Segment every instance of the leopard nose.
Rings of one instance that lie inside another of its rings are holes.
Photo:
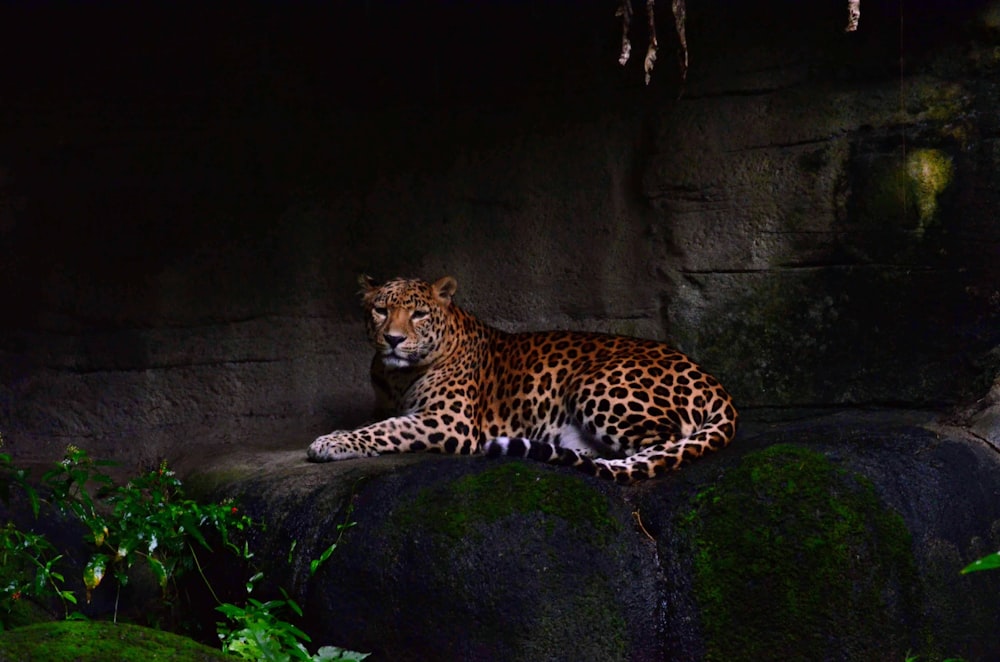
[[[387,343],[391,348],[395,348],[405,340],[405,336],[399,335],[388,334],[384,334],[384,338]]]

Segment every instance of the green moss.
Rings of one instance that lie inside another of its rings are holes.
[[[627,623],[617,607],[617,601],[608,598],[613,594],[605,582],[583,584],[576,590],[568,593],[568,597],[564,602],[546,601],[536,615],[535,636],[522,638],[517,645],[517,658],[527,660],[553,659],[555,651],[575,651],[581,640],[588,641],[587,652],[589,659],[600,660],[628,660]],[[573,614],[574,620],[600,627],[600,635],[595,637],[591,633],[571,630],[566,627],[566,614]],[[568,659],[578,659],[574,654]]]
[[[912,553],[910,536],[899,514],[883,508],[867,480],[840,470],[819,453],[788,445],[779,445],[748,455],[740,466],[726,473],[721,482],[698,493],[680,524],[690,538],[694,561],[695,587],[710,660],[827,659],[847,653],[846,659],[901,659],[915,643],[913,635],[919,616],[919,581]]]
[[[41,623],[46,623],[53,620],[53,615],[42,607],[29,598],[15,601],[10,612],[4,615],[0,622],[9,628],[14,628]]]
[[[913,79],[908,102],[910,110],[914,111],[917,119],[925,121],[929,120],[942,123],[955,122],[962,119],[967,110],[969,91],[959,84],[952,82],[946,82],[936,77]],[[946,72],[948,65],[944,62],[938,62],[937,67],[943,67],[941,74],[950,77]],[[900,119],[911,119],[904,116]]]
[[[386,555],[384,566],[390,574],[397,563],[409,570],[420,567],[423,597],[435,606],[435,618],[467,619],[465,637],[488,642],[497,649],[507,651],[507,659],[629,659],[630,631],[621,601],[623,556],[628,553],[622,536],[624,526],[607,495],[581,475],[536,467],[527,462],[495,462],[483,471],[467,474],[418,490],[411,499],[395,509],[385,523]],[[483,604],[483,596],[504,596],[492,604]],[[574,581],[568,586],[564,578],[572,573]],[[469,573],[456,572],[456,568],[469,568]]]
[[[521,463],[507,463],[477,474],[467,475],[443,487],[424,490],[411,503],[397,511],[396,518],[400,530],[409,530],[418,522],[447,537],[458,540],[477,534],[476,525],[494,522],[516,513],[540,513],[557,517],[570,522],[588,522],[603,540],[618,534],[622,526],[609,513],[607,499],[590,487],[581,477],[536,469]]]
[[[124,662],[185,662],[229,660],[221,651],[217,651],[180,636],[139,626],[93,621],[60,621],[14,629],[0,634],[0,659],[12,662],[23,660],[34,662],[102,662],[109,660]]]
[[[844,313],[855,300],[847,300],[854,293],[849,283],[836,280],[839,274],[816,273],[803,275],[783,273],[745,280],[740,291],[734,291],[724,310],[713,311],[704,324],[685,326],[673,325],[672,340],[715,372],[742,406],[827,401],[836,398],[853,376],[860,377],[856,361],[842,361],[839,353],[857,353],[851,327],[844,325]],[[830,292],[830,296],[816,296],[815,292]],[[672,305],[678,309],[686,302],[678,301]],[[823,372],[815,369],[817,364],[824,366]],[[719,287],[732,287],[728,282]],[[708,289],[715,283],[706,282]],[[680,312],[670,316],[682,317]]]

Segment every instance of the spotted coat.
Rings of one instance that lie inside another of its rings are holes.
[[[368,336],[376,350],[370,373],[383,419],[355,430],[333,432],[315,439],[307,451],[311,461],[328,461],[412,451],[519,456],[578,468],[588,473],[624,483],[661,475],[707,452],[725,447],[735,435],[738,415],[730,397],[719,382],[683,354],[659,342],[621,336],[565,331],[508,334],[485,324],[453,303],[457,282],[449,276],[432,283],[397,278],[380,286],[364,276],[361,281]]]

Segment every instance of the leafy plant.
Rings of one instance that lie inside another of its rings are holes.
[[[370,655],[331,646],[320,647],[316,654],[310,655],[303,644],[312,642],[308,635],[283,618],[283,614],[289,610],[298,617],[302,617],[302,611],[298,604],[281,588],[283,598],[262,602],[250,596],[256,585],[263,577],[263,573],[257,573],[246,582],[247,599],[244,607],[227,602],[215,608],[228,618],[229,624],[223,622],[217,623],[217,630],[224,651],[234,654],[246,660],[276,662],[284,662],[292,660],[322,661],[349,661],[362,660]],[[310,561],[310,576],[314,576],[320,566],[329,559],[339,544],[346,530],[357,524],[351,518],[354,504],[349,502],[344,522],[337,525],[338,537],[317,558]],[[293,561],[297,541],[293,539],[288,556],[289,564]]]
[[[181,482],[163,461],[158,468],[119,486],[103,469],[115,463],[92,460],[84,450],[69,445],[63,460],[41,477],[52,504],[62,513],[80,521],[86,529],[85,539],[94,549],[82,573],[89,603],[91,592],[111,573],[119,589],[129,581],[129,570],[138,562],[145,562],[156,578],[168,603],[181,575],[196,568],[224,614],[236,627],[218,623],[218,632],[224,650],[246,660],[269,661],[311,660],[316,662],[361,660],[369,655],[326,645],[310,656],[304,645],[310,637],[283,617],[287,611],[301,618],[301,608],[282,590],[283,599],[263,602],[249,596],[264,574],[258,572],[246,583],[247,599],[243,606],[219,602],[199,563],[197,549],[210,551],[209,537],[218,536],[223,546],[247,561],[253,556],[245,540],[240,548],[233,539],[234,534],[245,531],[253,522],[230,501],[219,504],[201,504],[184,496]],[[15,603],[25,597],[59,597],[69,618],[68,604],[77,604],[77,596],[63,588],[65,578],[54,566],[63,558],[44,536],[22,531],[10,523],[0,529],[0,607],[9,613]],[[10,455],[0,454],[0,499],[9,503],[12,487],[19,487],[28,498],[34,517],[39,517],[39,498],[25,471],[13,466]],[[353,525],[349,506],[346,521],[338,526],[338,539],[309,564],[311,575],[333,554],[345,530]]]
[[[1000,550],[975,561],[961,570],[961,574],[967,574],[971,572],[986,570],[996,569],[1000,568]]]
[[[316,654],[310,656],[304,644],[312,641],[303,631],[284,619],[283,612],[290,611],[300,618],[303,613],[298,604],[282,589],[283,598],[262,602],[250,596],[257,582],[264,576],[258,572],[246,584],[248,597],[245,605],[241,607],[228,602],[216,607],[235,627],[223,622],[217,623],[219,636],[224,651],[245,660],[274,662],[305,661],[351,661],[362,660],[370,655],[331,646],[320,647]],[[324,551],[326,558],[336,548],[335,543]],[[313,568],[323,561],[313,560]]]
[[[349,501],[347,507],[344,521],[336,526],[338,535],[335,541],[321,553],[320,557],[310,561],[310,576],[314,576],[320,565],[327,561],[340,543],[346,530],[358,524],[351,519],[353,512],[353,501]],[[292,548],[289,553],[291,555],[296,543],[293,541]]]
[[[20,530],[13,522],[7,522],[0,530],[0,606],[3,613],[9,616],[18,601],[28,598],[58,597],[62,601],[67,617],[69,604],[76,604],[76,598],[72,592],[63,588],[64,578],[54,567],[62,557],[44,536]],[[27,481],[27,471],[14,467],[10,454],[0,453],[0,500],[9,505],[13,487],[17,487],[28,498],[33,514],[37,517],[39,510],[38,494]],[[0,630],[5,628],[5,618],[0,618]]]
[[[9,616],[18,601],[31,597],[41,599],[52,596],[59,598],[63,604],[65,615],[69,616],[68,605],[78,603],[75,594],[63,588],[65,580],[63,575],[55,569],[55,565],[62,558],[44,536],[22,531],[9,522],[0,531],[0,579],[0,608]],[[4,619],[0,617],[0,630],[5,629]]]
[[[252,522],[230,503],[202,504],[184,497],[181,482],[164,462],[156,469],[123,485],[117,485],[101,468],[113,464],[93,460],[81,449],[70,446],[63,461],[43,476],[42,481],[51,491],[52,501],[61,511],[78,519],[88,530],[87,539],[95,548],[84,569],[83,577],[88,603],[92,592],[110,572],[120,588],[129,582],[129,570],[139,561],[145,561],[168,599],[179,577],[199,565],[195,546],[211,552],[206,536],[209,531],[219,536],[224,546],[240,555],[241,551],[231,540],[233,531],[244,531]]]
[[[0,500],[9,505],[12,487],[17,487],[26,495],[29,500],[33,514],[37,518],[39,510],[39,501],[37,493],[28,482],[28,474],[26,470],[15,467],[12,462],[12,457],[8,454],[0,453]],[[0,447],[3,447],[3,437],[0,433]]]

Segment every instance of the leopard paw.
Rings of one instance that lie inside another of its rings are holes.
[[[307,451],[307,456],[310,461],[319,462],[336,461],[356,458],[378,456],[378,451],[363,447],[358,441],[350,439],[350,431],[339,430],[316,438],[310,445]]]

